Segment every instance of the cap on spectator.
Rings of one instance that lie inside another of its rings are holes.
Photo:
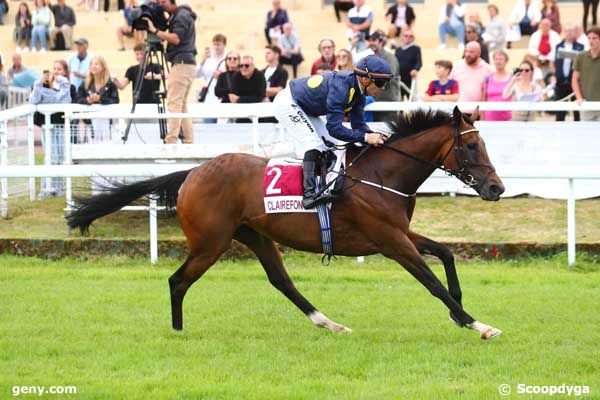
[[[83,45],[88,45],[89,43],[87,39],[85,38],[81,38],[77,39],[74,43],[76,44]]]
[[[369,35],[367,38],[369,40],[375,40],[386,41],[386,34],[381,30],[379,29],[369,34],[371,35]]]

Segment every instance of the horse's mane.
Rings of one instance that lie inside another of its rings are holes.
[[[388,143],[398,139],[408,137],[432,128],[453,123],[453,119],[451,114],[443,110],[419,109],[415,111],[406,113],[400,113],[395,120],[387,123],[388,127],[392,133]]]

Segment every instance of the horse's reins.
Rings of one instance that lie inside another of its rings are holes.
[[[469,161],[464,152],[462,141],[462,136],[474,132],[479,133],[479,129],[473,128],[460,132],[458,125],[455,125],[454,145],[450,147],[439,163],[434,163],[393,147],[384,143],[382,147],[404,156],[413,160],[427,165],[435,169],[439,169],[449,176],[453,176],[460,180],[470,187],[474,187],[480,184],[471,174],[464,176],[464,172],[469,166],[476,167],[484,167],[490,169],[485,178],[481,183],[482,186],[493,172],[495,172],[495,168],[490,164],[473,163]],[[364,184],[405,197],[414,197],[417,193],[407,194],[386,186],[360,178],[355,177],[347,174],[347,170],[370,149],[373,145],[366,145],[353,159],[348,165],[346,169],[333,180],[323,187],[323,189],[316,195],[320,195],[338,179],[344,176],[356,182]],[[455,170],[445,167],[443,164],[452,151],[454,149],[455,158],[457,162],[459,169]]]

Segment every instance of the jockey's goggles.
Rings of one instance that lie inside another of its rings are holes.
[[[379,88],[385,88],[390,81],[393,75],[386,73],[381,73],[371,72],[368,67],[365,58],[365,61],[363,65],[363,69],[356,67],[355,70],[359,75],[368,77],[372,80],[375,85]]]

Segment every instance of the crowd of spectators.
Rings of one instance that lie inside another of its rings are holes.
[[[518,0],[506,21],[501,18],[498,4],[488,4],[485,24],[477,13],[470,13],[467,5],[457,0],[446,0],[440,8],[438,17],[439,57],[434,63],[436,79],[429,83],[422,94],[414,93],[415,83],[424,64],[421,50],[413,30],[417,20],[416,12],[407,0],[399,0],[388,8],[385,17],[386,26],[379,29],[374,23],[375,17],[366,0],[339,0],[334,3],[336,17],[343,29],[347,29],[347,42],[340,44],[329,38],[322,38],[316,46],[320,56],[309,64],[311,75],[332,71],[353,70],[355,62],[367,55],[373,54],[385,59],[397,77],[375,101],[397,101],[408,98],[421,98],[425,101],[541,101],[545,99],[559,100],[570,96],[580,102],[600,99],[600,70],[598,58],[600,35],[596,26],[585,31],[582,25],[561,22],[560,10],[555,0]],[[36,101],[43,102],[50,98],[48,90],[60,91],[61,73],[65,75],[76,92],[68,94],[71,101],[83,104],[113,104],[119,101],[118,93],[132,82],[132,93],[139,93],[139,103],[155,103],[162,72],[158,65],[150,65],[138,88],[137,80],[144,56],[143,38],[137,38],[134,49],[136,64],[131,66],[123,77],[110,76],[107,60],[88,52],[89,43],[84,37],[72,42],[76,19],[75,12],[61,0],[50,7],[46,0],[35,0],[33,12],[25,1],[20,3],[15,18],[15,36],[17,52],[12,59],[12,65],[5,74],[7,65],[0,63],[0,106],[6,104],[7,84],[33,86]],[[299,76],[300,65],[305,61],[293,18],[283,6],[281,0],[272,0],[271,9],[267,11],[264,30],[265,45],[264,61],[256,65],[253,56],[227,50],[227,37],[217,33],[197,58],[194,77],[202,79],[203,85],[197,100],[207,103],[251,103],[272,101],[277,93],[285,88],[289,79]],[[73,48],[74,52],[65,62],[64,68],[58,68],[59,61],[50,79],[24,67],[18,53],[37,50],[43,52],[50,48]],[[136,0],[129,0],[118,8],[123,10],[124,23],[117,31],[120,49],[125,50],[124,37],[133,36],[131,8],[137,6]],[[484,113],[484,118],[491,120],[533,120],[535,113],[493,111]],[[515,69],[510,68],[507,48],[527,35],[527,56],[522,60],[512,60]],[[463,57],[457,61],[443,58],[448,35],[455,36],[460,50],[464,48]],[[102,141],[106,127],[94,126],[94,140]],[[586,113],[582,119],[598,119],[598,113]],[[557,120],[564,120],[567,113],[556,113]],[[47,81],[52,89],[39,86]],[[187,142],[194,140],[186,133]],[[593,8],[592,23],[596,22]],[[176,134],[170,134],[172,143]]]

